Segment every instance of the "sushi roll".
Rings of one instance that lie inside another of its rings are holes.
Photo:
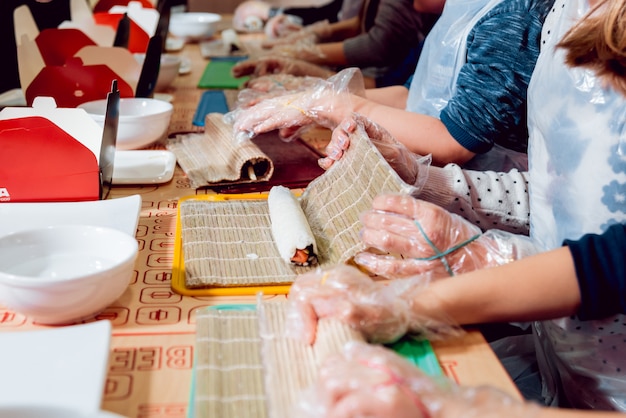
[[[297,199],[288,188],[281,186],[274,186],[270,191],[268,197],[268,203],[272,235],[276,246],[282,259],[286,262],[300,266],[309,266],[317,263],[317,248],[314,237],[305,215]]]

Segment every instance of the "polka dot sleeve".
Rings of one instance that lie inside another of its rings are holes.
[[[528,235],[530,215],[528,189],[528,173],[515,170],[506,173],[486,172],[466,170],[455,164],[449,164],[442,168],[433,166],[428,167],[428,176],[424,186],[416,197],[437,204],[451,212],[459,215],[478,226],[483,230],[498,229],[517,234]]]

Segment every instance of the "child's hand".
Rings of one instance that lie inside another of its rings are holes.
[[[356,69],[347,69],[326,80],[319,78],[312,88],[260,101],[252,106],[245,108],[239,108],[225,115],[225,120],[233,124],[235,140],[239,142],[249,139],[259,134],[279,129],[308,126],[314,124],[331,129],[348,114],[352,112],[352,91],[363,85],[361,72]]]
[[[259,77],[250,79],[246,84],[245,88],[238,93],[236,107],[239,108],[248,108],[264,100],[314,88],[319,82],[321,78],[292,76],[288,74],[277,74],[275,75]]]
[[[315,339],[318,319],[331,318],[337,319],[358,331],[369,341],[380,342],[393,342],[407,333],[412,317],[409,301],[402,297],[408,286],[414,291],[423,287],[428,281],[428,277],[409,279],[389,284],[374,281],[354,267],[341,265],[325,271],[318,270],[299,276],[292,285],[289,295],[290,307],[290,331],[298,338],[312,344]]]
[[[330,142],[326,149],[327,156],[319,161],[319,165],[325,169],[330,168],[334,162],[339,160],[350,145],[350,136],[360,124],[372,143],[391,166],[407,184],[420,187],[425,177],[420,175],[420,166],[426,173],[426,166],[430,164],[430,158],[420,156],[411,152],[402,144],[397,141],[386,129],[360,114],[352,113],[339,124],[333,131]]]
[[[281,37],[268,39],[262,42],[262,47],[267,48],[275,48],[288,45],[293,45],[299,43],[314,44],[323,41],[331,36],[332,31],[328,20],[323,20],[303,27],[299,30],[287,30],[285,36]],[[272,21],[272,27],[268,28],[268,31],[272,34],[277,26],[275,26],[276,21]]]
[[[426,404],[443,390],[418,369],[393,352],[383,347],[354,342],[347,344],[342,352],[330,357],[322,364],[316,384],[311,391],[313,399],[302,399],[298,406],[306,412],[316,409],[319,414],[312,414],[308,416],[341,417],[369,417],[426,418],[431,416]]]
[[[319,82],[320,78],[296,76],[288,74],[276,74],[274,75],[263,76],[251,79],[246,82],[246,88],[241,91],[239,95],[246,90],[252,89],[262,93],[269,93],[279,91],[286,93],[306,90],[314,87]]]
[[[307,126],[316,123],[323,126],[332,125],[332,120],[328,119],[328,111],[334,108],[333,97],[323,95],[319,96],[311,95],[310,91],[305,91],[266,98],[247,108],[239,108],[225,115],[226,120],[233,124],[235,140],[240,142],[266,132],[281,129]]]
[[[295,76],[307,76],[323,78],[327,78],[333,75],[333,72],[322,67],[303,60],[282,56],[273,55],[269,56],[264,56],[254,59],[248,59],[237,63],[231,70],[235,78],[246,76],[259,77],[268,75],[285,74],[289,74]]]
[[[481,230],[462,218],[436,205],[404,195],[381,195],[374,199],[371,210],[362,215],[361,220],[364,225],[362,232],[362,241],[376,251],[358,253],[354,261],[374,273],[389,278],[410,276],[429,272],[433,277],[445,277],[455,274],[470,271],[488,266],[490,259],[487,255],[490,249],[484,242],[478,239],[481,235]]]
[[[322,364],[317,381],[311,389],[303,393],[298,404],[298,416],[334,418],[364,417],[381,418],[393,417],[398,418],[497,418],[501,417],[514,418],[530,418],[538,416],[540,408],[532,403],[521,402],[495,389],[488,387],[469,388],[460,387],[444,379],[436,380],[428,376],[394,352],[383,347],[357,342],[347,343],[342,352],[330,357]]]

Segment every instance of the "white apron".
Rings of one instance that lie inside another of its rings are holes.
[[[441,16],[429,33],[416,68],[410,87],[407,102],[406,110],[439,118],[441,111],[455,94],[458,75],[462,67],[466,63],[467,47],[467,37],[478,21],[503,0],[448,0],[445,5]],[[508,171],[513,168],[527,170],[527,159],[526,154],[506,149],[496,144],[488,153],[477,156],[465,165],[466,169]]]
[[[406,110],[439,118],[439,114],[456,92],[456,81],[461,68],[466,63],[467,39],[470,32],[479,20],[502,0],[447,0],[442,14],[428,35],[419,59],[410,87]]]
[[[564,51],[553,48],[570,27],[588,11],[587,0],[557,0],[543,27],[541,52],[529,88],[529,143],[531,236],[543,251],[559,247],[564,239],[577,239],[587,233],[600,233],[613,223],[626,221],[626,99],[612,90],[605,89],[591,71],[579,68],[571,69],[564,64]],[[571,318],[534,323],[539,363],[544,383],[544,393],[553,404],[559,403],[559,396],[565,395],[573,407],[626,410],[626,317],[620,315],[599,321],[581,321]]]

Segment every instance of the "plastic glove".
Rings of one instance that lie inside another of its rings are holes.
[[[249,0],[250,1],[245,1],[237,6],[233,16],[233,28],[238,31],[247,32],[258,32],[263,31],[265,23],[269,18],[271,5],[263,1]]]
[[[326,56],[319,47],[316,39],[309,37],[310,38],[301,39],[291,43],[274,46],[266,55],[271,55],[291,58],[314,62],[318,62],[325,59]]]
[[[375,281],[354,267],[340,265],[325,271],[319,270],[300,275],[292,285],[288,298],[290,304],[288,333],[292,336],[312,344],[315,339],[318,318],[334,318],[340,320],[361,333],[368,341],[386,343],[395,341],[409,332],[418,333],[426,338],[432,339],[436,337],[458,335],[464,332],[441,313],[436,319],[423,313],[424,309],[413,303],[418,297],[430,280],[428,275],[416,276],[411,278],[391,281]]]
[[[224,117],[226,122],[233,124],[235,140],[239,143],[253,137],[258,134],[278,129],[300,127],[315,124],[331,129],[348,114],[352,111],[351,95],[355,93],[364,94],[363,80],[361,72],[355,68],[349,68],[326,80],[320,80],[315,87],[305,91],[289,94],[264,100],[248,108],[238,108],[228,113]]]
[[[420,156],[409,151],[404,145],[400,143],[384,128],[367,118],[357,113],[353,113],[341,122],[338,127],[333,130],[331,140],[326,148],[327,157],[320,159],[318,164],[324,169],[329,169],[335,161],[339,160],[350,145],[350,136],[356,129],[358,125],[362,126],[372,143],[391,166],[407,184],[415,186],[419,190],[427,179],[427,167],[431,162],[430,156]]]
[[[354,259],[357,264],[373,273],[390,278],[405,277],[429,272],[433,278],[444,277],[488,267],[500,265],[535,253],[537,249],[529,238],[497,230],[490,230],[483,234],[478,227],[436,205],[404,195],[388,195],[376,196],[372,204],[372,209],[361,216],[364,228],[361,232],[362,242],[377,251],[367,251],[357,254]]]
[[[331,28],[328,21],[324,20],[306,26],[297,32],[293,32],[281,38],[264,40],[262,43],[263,48],[269,49],[281,46],[292,45],[303,41],[315,44],[330,38],[331,34]]]
[[[283,14],[278,14],[278,15],[270,18],[265,25],[265,33],[268,38],[278,38],[285,37],[293,33],[299,32],[303,29],[302,20],[301,18],[293,15]]]
[[[394,352],[383,347],[359,342],[350,342],[344,347],[341,353],[328,357],[322,365],[316,382],[313,387],[302,393],[297,406],[296,416],[336,418],[348,417],[413,418],[497,418],[501,417],[516,418],[531,418],[539,414],[540,408],[532,403],[518,401],[495,389],[486,387],[472,388],[462,388],[445,379],[436,380],[427,376],[414,366]]]
[[[239,62],[233,66],[231,71],[234,77],[250,76],[257,77],[279,74],[287,74],[295,76],[307,76],[323,78],[328,78],[336,73],[321,66],[302,60],[287,57],[277,56],[263,56],[255,59],[249,59]]]
[[[275,91],[281,91],[285,93],[301,91],[307,90],[314,87],[319,83],[320,77],[296,76],[288,74],[277,74],[269,76],[264,76],[251,79],[246,83],[246,88],[242,90],[242,92],[246,90],[255,90],[261,93],[271,93]]]
[[[239,92],[237,98],[236,107],[247,108],[267,99],[306,90],[316,86],[320,79],[315,77],[300,77],[287,74],[278,74],[270,76],[265,76],[251,79],[246,83],[246,87]]]

